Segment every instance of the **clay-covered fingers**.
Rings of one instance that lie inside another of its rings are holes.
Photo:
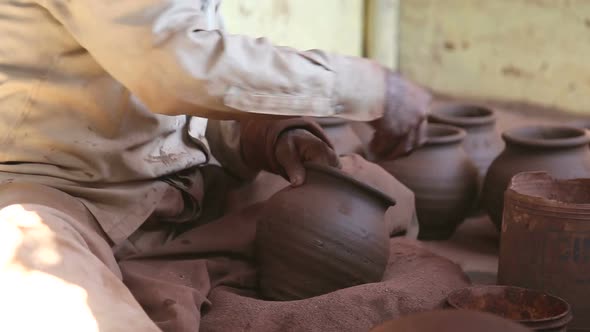
[[[293,186],[297,186],[303,184],[305,180],[305,172],[304,163],[308,161],[339,168],[341,165],[338,157],[332,148],[322,140],[304,129],[296,129],[285,132],[280,136],[276,146],[276,158],[288,177]]]
[[[426,120],[432,97],[427,91],[409,81],[394,73],[390,73],[387,80],[387,89],[383,116],[371,123],[375,130],[375,134],[371,146],[371,152],[380,159],[397,157],[407,154],[424,143],[426,139]]]
[[[426,143],[427,137],[427,121],[422,121],[418,126],[418,127],[410,131],[404,138],[402,145],[404,147],[400,147],[399,151],[394,151],[393,155],[389,157],[394,158],[399,157],[411,153],[412,151]]]
[[[305,178],[305,170],[302,162],[296,152],[297,150],[295,143],[289,132],[282,134],[277,142],[276,149],[276,159],[285,172],[291,184],[295,186],[302,184]]]
[[[392,160],[404,156],[408,154],[425,143],[427,139],[427,121],[422,121],[417,127],[409,131],[406,135],[400,136],[394,136],[393,134],[386,131],[376,132],[371,143],[371,150],[378,158]]]

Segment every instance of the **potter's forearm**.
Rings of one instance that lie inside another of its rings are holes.
[[[370,60],[326,54],[320,51],[300,52],[289,48],[277,47],[265,40],[227,34],[216,27],[216,19],[204,1],[164,0],[120,0],[115,2],[99,0],[72,1],[60,0],[38,0],[39,4],[48,9],[95,59],[100,65],[134,94],[153,112],[171,115],[185,114],[216,119],[241,119],[264,115],[287,116],[336,116],[353,120],[369,121],[378,117],[383,111],[385,84],[383,68]]]

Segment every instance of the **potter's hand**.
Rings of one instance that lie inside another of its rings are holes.
[[[390,71],[387,76],[386,89],[387,87],[384,115],[380,118],[370,123],[376,131],[370,145],[371,152],[378,158],[383,158],[392,159],[407,154],[424,143],[426,139],[426,120],[431,100],[430,94],[423,89],[406,80],[397,74]]]
[[[303,163],[309,161],[340,168],[341,166],[338,157],[333,149],[322,140],[304,129],[289,130],[281,134],[276,145],[276,159],[284,170],[290,181],[293,186],[297,186],[303,184],[305,179],[305,170]]]

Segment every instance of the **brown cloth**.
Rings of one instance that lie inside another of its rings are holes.
[[[384,280],[379,283],[363,285],[300,301],[284,302],[264,301],[256,298],[256,269],[253,247],[257,216],[264,203],[260,203],[233,212],[215,221],[186,232],[162,247],[124,258],[119,262],[124,282],[150,317],[164,331],[232,331],[365,331],[378,323],[410,313],[424,311],[441,307],[447,294],[453,290],[468,285],[468,280],[458,266],[421,248],[413,240],[398,238],[391,239],[391,256]],[[369,163],[362,163],[353,157],[343,164],[369,167]]]
[[[261,205],[257,205],[236,214],[188,232],[159,250],[151,253],[149,258],[131,258],[120,263],[125,283],[151,318],[164,331],[194,331],[199,327],[203,331],[365,331],[379,323],[405,314],[424,311],[442,307],[446,296],[453,290],[468,285],[468,281],[458,266],[419,247],[411,240],[396,238],[391,240],[391,257],[383,281],[379,283],[362,285],[309,299],[289,302],[275,302],[256,299],[256,274],[252,246],[255,230],[255,216]]]

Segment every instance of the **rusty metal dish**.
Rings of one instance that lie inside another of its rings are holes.
[[[382,323],[369,331],[372,332],[448,332],[467,331],[490,332],[524,332],[530,330],[512,321],[490,314],[480,312],[464,310],[438,310],[429,312],[409,315],[401,318]]]
[[[538,330],[544,330],[556,328],[560,329],[572,320],[570,304],[558,297],[539,291],[517,287],[507,286],[476,286],[455,291],[448,296],[447,301],[451,307],[458,309],[472,310],[494,314]]]

